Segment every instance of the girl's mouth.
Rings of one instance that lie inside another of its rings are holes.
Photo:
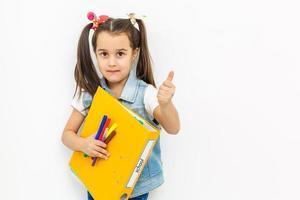
[[[121,72],[119,71],[121,70],[109,70],[106,72],[111,73]]]

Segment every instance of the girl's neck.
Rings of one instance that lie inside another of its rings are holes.
[[[107,84],[110,89],[111,90],[113,95],[115,98],[119,98],[121,95],[123,89],[125,85],[128,78],[128,77],[124,79],[119,82],[116,83],[112,83],[107,81]]]

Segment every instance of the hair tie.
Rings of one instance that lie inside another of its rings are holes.
[[[100,15],[98,19],[97,18],[96,14],[92,12],[88,12],[87,17],[89,20],[93,22],[93,26],[94,27],[90,28],[96,30],[99,26],[100,25],[106,22],[109,17],[110,16],[104,15]]]
[[[139,27],[137,21],[136,23],[136,19],[144,20],[146,17],[145,15],[138,15],[134,13],[131,13],[127,14],[130,20],[130,21],[134,27],[138,29],[139,31]]]

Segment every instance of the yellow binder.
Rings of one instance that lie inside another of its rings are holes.
[[[107,149],[111,156],[106,160],[98,158],[95,166],[93,168],[91,158],[83,156],[82,152],[74,151],[69,163],[71,169],[89,191],[95,200],[117,200],[129,198],[140,175],[145,165],[159,136],[160,132],[157,128],[153,126],[137,114],[127,108],[103,89],[99,86],[93,98],[91,106],[82,129],[80,136],[87,137],[96,133],[103,115],[107,115],[111,120],[110,124],[117,123],[116,134],[108,144]]]

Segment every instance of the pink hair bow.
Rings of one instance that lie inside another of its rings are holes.
[[[100,15],[98,19],[96,15],[96,14],[92,12],[90,12],[87,14],[87,18],[91,21],[93,22],[93,26],[92,29],[96,30],[99,26],[100,25],[105,22],[106,22],[106,20],[110,17],[106,15]]]

